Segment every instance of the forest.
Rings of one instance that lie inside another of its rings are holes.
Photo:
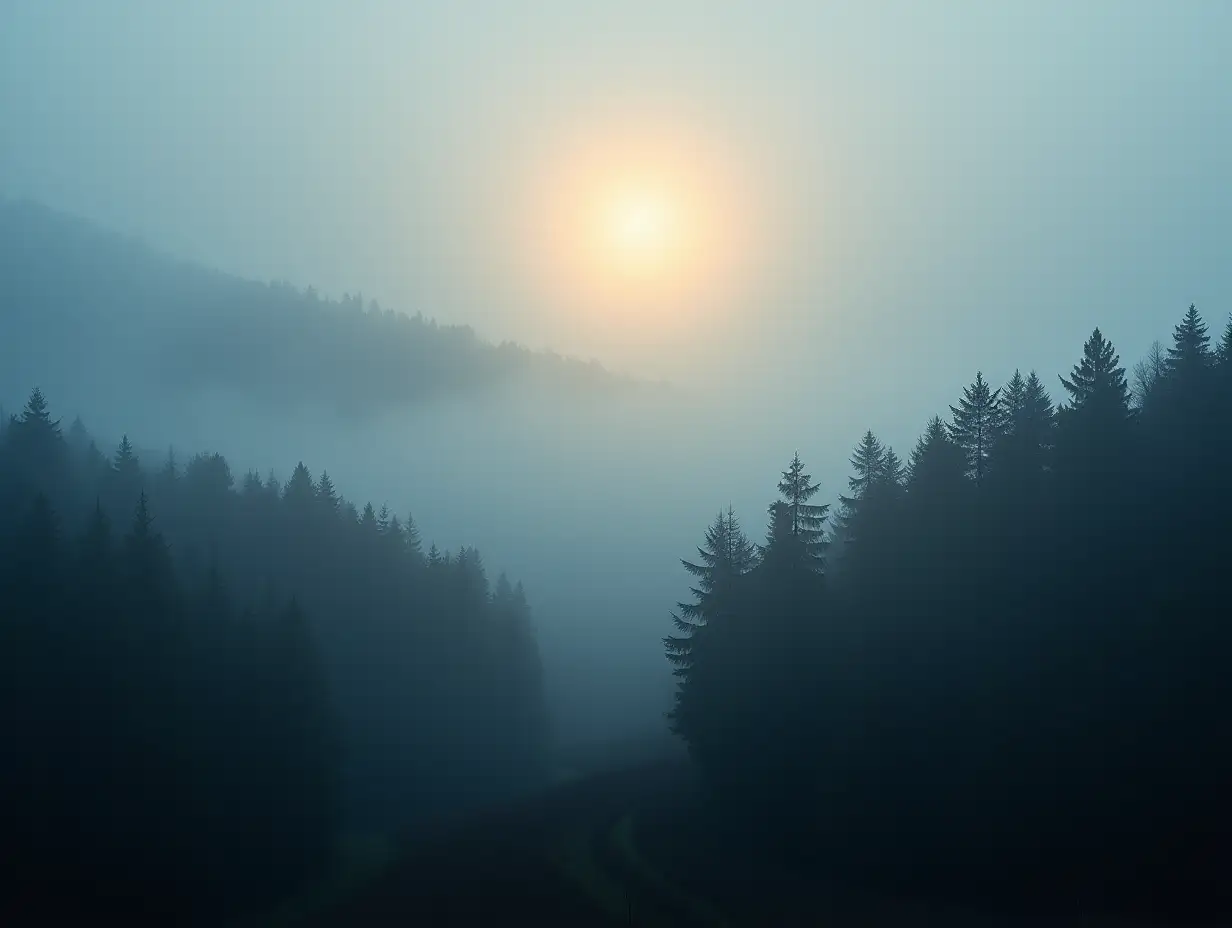
[[[751,539],[731,509],[718,513],[686,567],[695,596],[674,612],[674,631],[663,642],[679,680],[671,721],[719,803],[716,810],[811,862],[903,892],[930,892],[947,883],[969,894],[1020,894],[1170,913],[1229,911],[1226,837],[1232,827],[1225,795],[1232,769],[1227,743],[1232,633],[1225,580],[1232,509],[1225,483],[1232,442],[1232,321],[1216,340],[1192,304],[1165,347],[1158,342],[1130,375],[1101,329],[1091,332],[1056,404],[1045,381],[1032,370],[995,389],[979,371],[945,418],[933,417],[905,459],[868,431],[854,447],[847,491],[833,514],[813,500],[819,490],[796,455],[781,474],[763,542]]]
[[[0,431],[2,720],[13,747],[1,790],[9,905],[85,904],[91,910],[206,922],[264,908],[326,878],[337,862],[339,836],[357,828],[431,837],[540,796],[519,823],[486,835],[426,884],[413,875],[381,885],[453,892],[442,906],[487,900],[482,867],[563,911],[584,897],[534,867],[555,860],[553,828],[628,836],[630,809],[643,818],[640,850],[680,885],[721,896],[744,884],[757,913],[775,893],[735,877],[731,838],[771,869],[824,874],[892,896],[933,896],[1194,915],[1230,909],[1222,841],[1232,827],[1221,795],[1232,769],[1225,743],[1232,639],[1221,569],[1230,555],[1222,463],[1232,451],[1232,321],[1216,339],[1192,304],[1172,332],[1128,373],[1112,343],[1096,328],[1061,386],[1060,404],[1035,370],[994,388],[980,371],[944,417],[934,416],[905,458],[868,430],[851,452],[849,486],[832,512],[798,453],[785,464],[762,539],[751,538],[730,506],[717,514],[685,566],[694,595],[675,609],[664,649],[678,682],[664,725],[686,745],[700,790],[635,769],[614,786],[553,787],[551,728],[531,610],[521,584],[489,576],[477,550],[426,547],[413,517],[345,501],[329,476],[298,463],[285,481],[251,472],[237,481],[218,453],[147,464],[126,435],[106,454],[79,418],[64,428],[39,388]],[[406,868],[456,859],[407,856]]]
[[[532,789],[546,780],[549,732],[541,688],[542,672],[527,595],[502,574],[491,584],[478,551],[425,549],[413,519],[344,500],[325,471],[316,477],[300,462],[284,483],[251,472],[236,482],[223,456],[200,452],[181,464],[172,452],[153,467],[141,460],[128,436],[104,454],[79,419],[65,429],[38,388],[0,432],[0,718],[7,741],[0,792],[6,911],[56,920],[60,905],[162,924],[214,919],[260,908],[327,874],[342,830],[424,831]]]
[[[49,379],[76,382],[86,373],[93,374],[100,388],[127,398],[122,386],[143,388],[153,382],[171,391],[227,390],[282,410],[309,407],[352,418],[445,396],[487,393],[516,383],[541,382],[560,390],[600,392],[632,388],[636,382],[593,363],[512,344],[484,342],[469,326],[439,324],[432,318],[393,311],[357,293],[332,297],[283,282],[255,282],[175,259],[141,243],[33,202],[0,198],[0,273],[10,294],[2,325],[9,338],[0,341],[0,366],[47,384]],[[59,349],[69,335],[90,348],[69,360]]]

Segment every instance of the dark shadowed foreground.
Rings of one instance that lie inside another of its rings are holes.
[[[1022,898],[984,899],[962,879],[940,880],[932,889],[898,893],[890,887],[894,874],[838,879],[821,863],[825,855],[784,848],[747,823],[741,824],[707,800],[688,763],[665,761],[588,777],[429,841],[406,842],[386,870],[344,897],[321,904],[315,911],[252,922],[315,928],[338,925],[481,924],[700,926],[739,925],[920,925],[1001,926],[1088,925],[1112,928],[1150,928],[1167,922],[1101,915],[1097,910],[1064,907],[1054,900],[1033,897],[1024,885]]]

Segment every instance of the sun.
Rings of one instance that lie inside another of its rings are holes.
[[[602,248],[617,271],[638,275],[661,273],[670,269],[671,262],[681,246],[682,223],[678,205],[667,193],[643,187],[631,187],[617,190],[606,198],[599,219],[599,233]]]
[[[721,135],[689,131],[687,124],[630,118],[601,126],[597,123],[544,140],[544,149],[532,149],[518,199],[510,203],[511,254],[516,256],[528,296],[560,332],[573,333],[607,349],[623,340],[663,339],[697,325],[703,317],[714,320],[740,301],[762,251],[759,217],[743,161]]]

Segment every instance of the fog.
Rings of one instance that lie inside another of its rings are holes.
[[[1217,335],[1232,301],[1232,192],[1225,156],[1232,144],[1232,7],[1216,3],[878,4],[631,2],[616,4],[217,2],[15,0],[0,10],[0,307],[0,403],[8,419],[38,385],[65,429],[79,415],[107,457],[127,434],[150,469],[167,453],[221,452],[235,475],[273,473],[284,486],[298,462],[329,477],[346,500],[413,516],[425,549],[478,547],[488,571],[523,582],[535,625],[556,747],[662,739],[675,685],[662,640],[694,581],[684,570],[717,514],[731,506],[753,542],[764,540],[779,477],[798,452],[827,504],[848,493],[852,451],[868,428],[905,460],[930,417],[949,414],[978,371],[995,388],[1034,368],[1055,399],[1096,325],[1131,369],[1195,302]],[[693,204],[716,248],[675,291],[620,299],[584,287],[552,252],[563,179],[584,151],[612,160],[642,147],[662,155],[706,192]],[[472,328],[455,342],[358,321],[364,308]],[[498,355],[488,349],[509,341],[530,351]],[[295,321],[319,305],[324,323]]]
[[[648,417],[583,403],[517,402],[514,396],[471,398],[460,416],[446,399],[395,410],[361,423],[253,411],[241,418],[223,399],[178,399],[139,417],[89,402],[99,383],[46,386],[60,406],[113,433],[127,429],[149,445],[221,450],[242,467],[286,471],[300,458],[333,474],[348,495],[411,510],[441,544],[474,543],[532,588],[547,650],[568,639],[580,659],[645,658],[641,676],[665,670],[651,635],[684,585],[674,559],[688,555],[709,518],[729,501],[756,526],[783,461],[799,448],[830,499],[843,490],[850,447],[868,427],[905,452],[927,416],[944,411],[977,368],[998,384],[1024,364],[1052,377],[1072,364],[1073,348],[1097,322],[1135,360],[1187,301],[1226,307],[1232,287],[1226,256],[1232,191],[1218,170],[1232,120],[1232,89],[1220,77],[1230,14],[1221,5],[1047,4],[985,10],[800,4],[707,6],[705,33],[695,34],[699,5],[624,4],[604,9],[490,4],[215,4],[191,10],[151,3],[19,3],[7,5],[0,42],[0,193],[33,198],[207,267],[340,293],[360,291],[390,308],[474,326],[480,335],[599,360],[611,369],[671,381],[678,392]],[[519,269],[513,241],[537,162],[561,158],[575,137],[603,138],[606,122],[699,139],[745,179],[759,205],[756,259],[735,295],[713,298],[686,328],[637,318],[614,325],[535,287]],[[585,579],[615,560],[639,579],[596,604]],[[38,374],[5,374],[4,397],[15,407]],[[715,456],[714,434],[738,434]]]

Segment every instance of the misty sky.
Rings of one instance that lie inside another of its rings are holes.
[[[384,305],[474,325],[482,334],[599,358],[611,366],[705,387],[720,371],[735,379],[746,410],[776,410],[756,420],[778,460],[798,444],[833,486],[860,431],[871,426],[905,452],[929,415],[944,410],[980,366],[998,384],[1018,365],[1038,367],[1054,389],[1097,322],[1132,363],[1195,300],[1218,329],[1232,306],[1232,193],[1225,175],[1232,134],[1232,5],[1224,3],[731,3],[630,0],[621,3],[217,2],[7,0],[0,12],[0,193],[26,195],[231,272],[374,296]],[[729,293],[709,296],[683,327],[636,315],[618,322],[539,290],[518,267],[516,238],[536,223],[535,183],[581,139],[600,145],[615,125],[623,133],[686,140],[734,178],[756,213],[747,271]]]

